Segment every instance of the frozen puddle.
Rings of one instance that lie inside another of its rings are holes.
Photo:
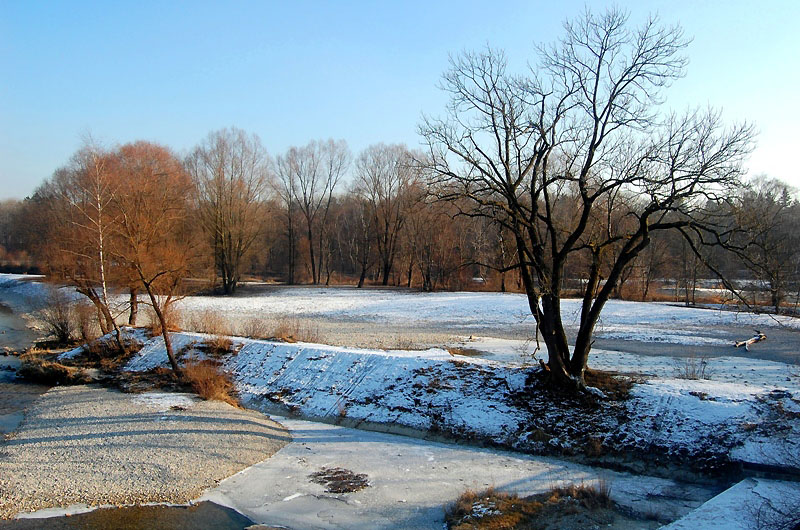
[[[701,486],[682,484],[671,480],[596,469],[552,458],[530,456],[487,449],[430,442],[412,438],[285,418],[274,418],[290,430],[294,441],[267,460],[253,466],[223,481],[200,498],[233,508],[258,523],[296,528],[428,528],[441,530],[444,519],[443,507],[454,500],[467,489],[483,490],[491,486],[525,495],[540,493],[562,483],[590,483],[603,479],[610,484],[612,498],[619,504],[639,514],[657,514],[663,522],[673,521],[689,513],[718,492]],[[310,475],[323,469],[342,468],[367,477],[369,486],[358,491],[340,494],[327,492],[325,486],[311,481]]]

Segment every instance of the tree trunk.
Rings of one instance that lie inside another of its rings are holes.
[[[131,287],[130,292],[130,310],[128,322],[129,326],[136,326],[138,314],[138,298],[137,289]]]
[[[310,220],[307,231],[307,235],[309,240],[309,247],[310,261],[312,281],[314,285],[318,284],[317,270],[316,267],[314,249],[314,245],[312,237],[312,231],[311,227]]]

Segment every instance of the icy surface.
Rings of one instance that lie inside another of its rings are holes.
[[[794,512],[800,502],[800,484],[762,479],[746,479],[711,499],[700,507],[678,520],[662,528],[662,530],[750,530],[756,528],[784,528],[784,526],[768,526],[770,522],[779,522],[783,516]]]
[[[632,512],[640,514],[657,513],[666,522],[682,516],[711,496],[710,491],[700,486],[682,484],[666,479],[600,470],[553,458],[535,457],[501,451],[433,442],[286,418],[275,418],[290,430],[293,441],[269,459],[230,477],[204,494],[200,500],[209,500],[235,509],[259,523],[297,528],[411,528],[440,530],[444,521],[443,507],[452,502],[467,489],[481,491],[491,487],[524,495],[541,493],[555,486],[576,483],[591,484],[603,479],[610,487],[613,500]],[[368,475],[369,487],[353,493],[332,495],[310,480],[308,476],[324,467],[339,467]]]

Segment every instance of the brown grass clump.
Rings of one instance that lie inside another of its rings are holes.
[[[272,331],[268,322],[262,319],[256,318],[251,318],[244,322],[238,331],[243,336],[255,339],[266,339],[271,337],[271,331]]]
[[[318,328],[308,323],[295,318],[291,319],[287,318],[279,321],[274,329],[272,334],[273,338],[292,343],[300,341],[313,343],[320,342],[320,334]]]
[[[613,372],[587,369],[584,373],[584,379],[587,386],[598,388],[610,399],[616,401],[628,400],[634,382],[631,378],[617,374]]]
[[[36,356],[23,356],[21,366],[17,372],[19,376],[29,381],[49,385],[63,384],[70,385],[85,384],[91,382],[91,378],[83,369],[67,366],[59,363],[48,361]]]
[[[467,490],[446,513],[446,520],[450,529],[457,530],[478,529],[495,530],[516,528],[532,520],[534,516],[542,510],[543,503],[532,498],[524,499],[512,494],[497,492],[491,488],[480,494],[471,490]]]
[[[163,310],[167,326],[167,331],[173,332],[181,330],[181,325],[182,317],[180,311],[176,308],[174,304],[170,304]],[[155,312],[152,307],[148,307],[147,310],[148,324],[147,328],[149,331],[151,336],[157,336],[162,334],[161,324]]]
[[[204,341],[199,347],[206,353],[213,356],[220,356],[232,353],[234,352],[234,345],[232,339],[225,336],[217,335]]]
[[[231,326],[228,321],[223,315],[215,311],[208,310],[192,314],[187,327],[193,331],[213,335],[232,335],[233,331]]]
[[[577,501],[585,508],[591,510],[613,507],[613,503],[610,498],[611,487],[607,480],[601,480],[595,485],[577,484],[571,484],[566,486],[553,488],[549,493],[549,497],[547,502],[551,504],[561,502],[564,498]]]
[[[484,530],[550,528],[577,528],[587,527],[587,522],[597,523],[614,521],[608,513],[614,509],[614,505],[610,498],[610,485],[602,479],[597,485],[571,485],[553,488],[546,493],[522,498],[515,494],[498,492],[491,488],[483,493],[467,490],[446,512],[447,528],[457,530],[477,529]]]
[[[234,396],[235,391],[233,383],[227,373],[221,370],[217,363],[210,361],[200,361],[200,362],[189,364],[182,368],[182,373],[183,377],[189,384],[195,393],[203,399],[221,401],[235,406],[239,406],[238,400]]]

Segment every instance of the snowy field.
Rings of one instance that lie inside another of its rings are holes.
[[[188,313],[209,311],[230,316],[233,321],[251,318],[271,318],[287,316],[324,319],[346,322],[370,322],[393,325],[436,326],[455,329],[477,327],[485,328],[534,324],[526,298],[523,294],[462,292],[448,293],[428,293],[388,290],[362,290],[344,287],[328,288],[300,287],[272,287],[257,295],[240,295],[230,298],[203,296],[192,296],[181,302],[181,308]],[[769,328],[783,326],[800,330],[800,319],[726,311],[680,307],[666,303],[635,302],[611,300],[605,306],[598,329],[601,336],[678,344],[730,343],[714,337],[716,327],[727,326]],[[566,326],[577,326],[581,301],[567,298],[562,305],[562,316]]]

